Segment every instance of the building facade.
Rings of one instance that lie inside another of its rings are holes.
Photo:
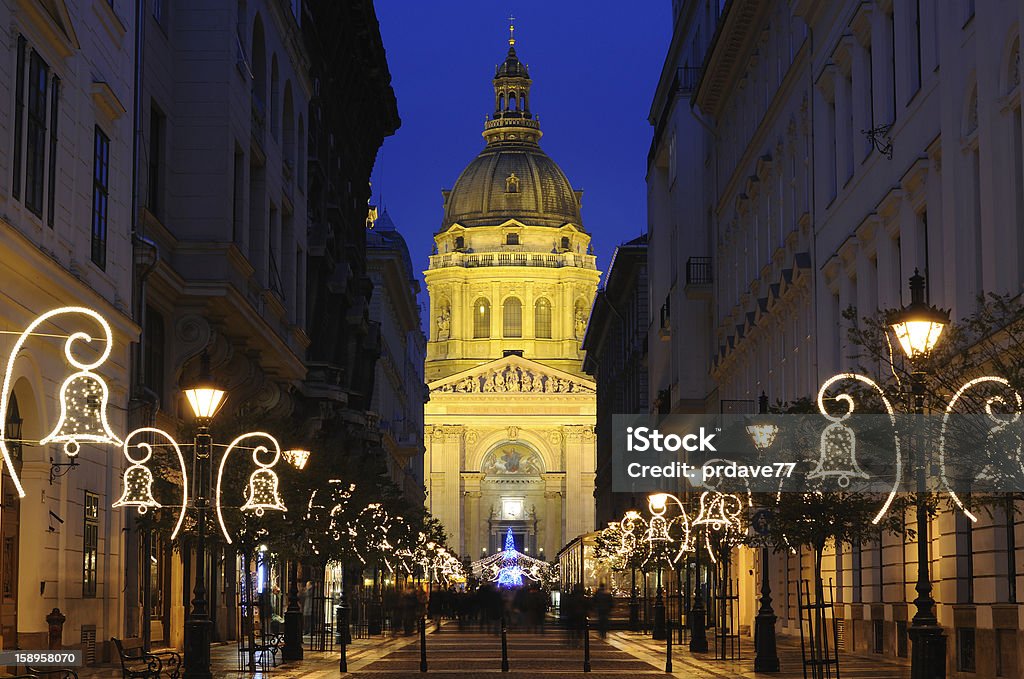
[[[0,352],[3,362],[3,436],[24,493],[21,497],[10,469],[4,465],[0,514],[0,635],[4,649],[47,647],[47,613],[58,607],[67,616],[62,643],[83,648],[87,657],[101,657],[104,640],[121,631],[125,613],[121,601],[125,583],[124,514],[109,507],[117,497],[122,466],[117,443],[84,443],[73,460],[59,442],[42,444],[41,440],[70,431],[71,421],[61,417],[66,405],[89,426],[106,417],[109,432],[119,437],[126,433],[131,363],[129,348],[140,332],[131,315],[132,70],[134,37],[132,3],[26,2],[11,0],[0,3],[5,48],[0,73],[0,90],[8,93],[0,112],[0,270]],[[88,398],[84,411],[74,412],[74,398],[62,398],[62,382],[77,370],[64,358],[65,343],[81,361],[93,361],[109,342],[110,355],[94,372],[109,391]],[[93,319],[81,313],[64,313],[40,325],[32,336],[18,337],[38,315],[68,306],[88,308],[110,323],[110,335]],[[85,332],[93,339],[71,342],[70,335]]]
[[[917,268],[927,275],[930,302],[961,318],[972,312],[981,291],[1017,294],[1024,283],[1021,136],[1018,2],[917,3],[887,0],[830,3],[737,0],[714,3],[675,3],[675,31],[650,114],[655,131],[648,166],[652,313],[650,348],[652,403],[665,393],[670,412],[752,412],[762,390],[776,403],[815,395],[820,384],[834,373],[858,367],[843,311],[854,306],[862,317],[908,302],[906,280]],[[947,631],[949,676],[1010,676],[1020,672],[1023,621],[1018,614],[1024,528],[1019,515],[980,517],[976,525],[944,511],[930,524],[931,572],[939,619]],[[825,577],[834,580],[846,647],[905,656],[917,572],[914,540],[885,535],[878,541],[828,552]],[[807,554],[778,554],[768,569],[781,631],[797,633],[796,587],[811,565]],[[757,607],[750,590],[743,608],[749,621]],[[742,570],[755,567],[748,551],[738,557]]]
[[[134,403],[134,426],[155,426],[173,433],[192,417],[180,389],[198,374],[201,354],[209,356],[211,373],[229,393],[225,415],[253,411],[275,420],[292,416],[306,371],[304,360],[310,342],[306,319],[306,169],[307,111],[312,89],[309,62],[300,34],[300,6],[272,1],[148,3],[140,20],[144,36],[140,62],[140,158],[136,244],[138,313],[143,327],[138,382]],[[150,639],[180,648],[192,577],[188,560],[157,534],[149,563],[132,573],[149,601],[129,599],[142,626],[148,609]],[[232,552],[210,555],[214,578],[229,584],[211,594],[216,639],[234,638],[237,625],[236,587],[239,567]]]
[[[613,521],[618,521],[629,509],[637,509],[644,500],[643,494],[612,491],[613,419],[615,415],[649,412],[647,359],[648,352],[649,310],[647,270],[649,253],[646,234],[617,246],[603,286],[598,292],[589,319],[582,347],[585,353],[584,370],[594,378],[597,385],[597,465],[596,470],[597,526],[604,526]]]
[[[368,271],[374,286],[370,304],[370,315],[380,323],[381,355],[377,362],[374,393],[371,408],[378,415],[383,447],[387,455],[389,477],[401,490],[412,505],[422,505],[424,500],[423,473],[423,417],[426,392],[423,375],[426,339],[421,329],[420,308],[417,298],[420,289],[406,242],[385,209],[367,234]]]
[[[581,195],[538,144],[542,132],[530,104],[530,78],[511,41],[507,56],[494,75],[494,112],[484,125],[485,147],[444,195],[444,216],[425,277],[430,300],[430,325],[425,368],[430,397],[425,414],[427,508],[443,523],[461,555],[472,559],[501,548],[501,537],[512,527],[517,547],[552,558],[569,538],[594,528],[595,404],[594,382],[583,373],[581,343],[599,278],[580,215]]]

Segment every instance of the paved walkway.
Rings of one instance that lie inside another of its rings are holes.
[[[508,633],[509,672],[501,673],[501,643],[499,635],[474,629],[460,631],[455,623],[446,623],[438,630],[431,629],[427,637],[428,676],[438,679],[451,679],[495,674],[510,679],[573,677],[596,679],[621,679],[627,676],[637,677],[672,676],[690,679],[763,679],[768,676],[784,679],[803,679],[799,642],[787,637],[779,637],[779,653],[783,672],[773,675],[753,674],[752,644],[744,643],[741,658],[736,661],[718,661],[710,654],[691,654],[685,646],[673,647],[673,675],[664,674],[665,647],[663,642],[653,642],[649,636],[623,631],[610,632],[606,640],[601,640],[595,631],[591,633],[591,673],[583,674],[583,645],[572,643],[563,631],[553,627],[544,634],[514,630]],[[405,637],[356,640],[349,648],[348,661],[349,675],[355,679],[397,679],[421,677],[419,639],[417,635]],[[338,652],[324,653],[306,651],[303,661],[282,664],[254,676],[258,679],[336,679],[340,677]],[[907,660],[872,654],[858,655],[845,654],[841,658],[841,676],[845,679],[905,679],[910,676]],[[247,670],[238,671],[236,646],[232,643],[213,647],[213,676],[237,679],[250,676]],[[121,676],[120,667],[104,666],[79,670],[79,679],[113,679]]]
[[[740,649],[741,656],[738,660],[717,660],[714,656],[714,642],[711,636],[713,632],[709,630],[708,636],[711,652],[704,654],[693,654],[684,646],[673,646],[673,676],[701,679],[764,679],[771,676],[780,679],[804,679],[799,640],[779,635],[777,642],[781,671],[773,674],[753,673],[753,644],[746,638]],[[844,679],[907,679],[910,675],[909,661],[876,654],[851,654],[845,653],[840,656],[840,676]],[[617,648],[656,665],[663,670],[665,665],[665,642],[653,642],[650,637],[635,633],[618,631],[609,633],[608,642]]]
[[[646,677],[665,676],[658,668],[604,642],[592,635],[590,650],[592,672],[583,674],[584,653],[581,643],[573,644],[563,631],[552,629],[543,634],[513,630],[507,634],[509,672],[501,672],[501,635],[475,630],[459,631],[456,625],[449,624],[427,637],[428,657],[428,676],[440,679],[475,677],[494,673],[512,679],[531,679],[540,675],[547,677],[587,676],[593,679],[621,679],[625,676]],[[418,643],[400,649],[352,674],[354,679],[399,679],[403,677],[423,677],[419,672],[420,655]]]

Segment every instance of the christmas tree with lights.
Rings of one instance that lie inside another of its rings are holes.
[[[514,538],[510,527],[506,534],[504,549],[502,556],[502,564],[498,573],[497,582],[498,586],[504,588],[521,587],[523,584],[523,572],[519,560],[519,554],[515,547]]]

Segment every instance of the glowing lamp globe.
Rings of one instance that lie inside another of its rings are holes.
[[[301,449],[291,449],[283,451],[282,455],[292,466],[298,470],[303,470],[307,463],[311,453],[309,450]]]
[[[650,510],[661,513],[667,506],[668,494],[664,493],[657,493],[649,496],[648,499]]]
[[[912,360],[927,357],[937,344],[941,335],[950,322],[948,310],[942,310],[925,303],[924,298],[925,279],[915,269],[915,273],[910,279],[911,303],[899,311],[891,313],[888,319],[888,323],[897,339],[905,355]]]
[[[199,376],[195,383],[183,391],[197,419],[204,420],[212,419],[217,413],[223,404],[226,394],[210,377],[210,360],[208,354],[204,351],[200,359],[200,367]]]

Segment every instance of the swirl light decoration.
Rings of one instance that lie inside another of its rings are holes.
[[[992,396],[986,399],[984,408],[986,414],[994,423],[987,437],[989,441],[1012,424],[1018,422],[1024,409],[1024,400],[1019,392],[1011,388],[1008,380],[995,376],[985,376],[968,381],[956,391],[946,407],[942,420],[939,439],[939,466],[941,483],[946,488],[954,502],[972,522],[977,522],[977,517],[967,509],[949,482],[946,473],[945,457],[946,435],[950,417],[957,402],[966,391],[980,384],[997,384],[1010,389],[1014,400],[1014,411],[1009,419],[1000,419],[993,411],[993,404],[1006,404],[1006,400],[1001,396]],[[1016,462],[1021,466],[1021,448],[1019,440],[1014,449]]]
[[[675,555],[672,559],[672,563],[677,563],[684,553],[693,551],[691,536],[691,523],[682,501],[677,496],[667,493],[656,493],[648,496],[648,508],[652,515],[648,524],[647,539],[648,543],[661,542],[678,543]],[[670,500],[678,507],[678,516],[666,520],[668,505]],[[679,535],[678,539],[674,539],[670,533],[672,528],[678,528]]]
[[[81,361],[73,354],[76,342],[92,343],[95,339],[86,332],[76,332],[67,337],[64,347],[65,359],[78,371],[66,378],[60,389],[61,414],[55,429],[40,441],[41,446],[53,442],[63,443],[65,453],[72,457],[80,453],[80,442],[121,445],[121,441],[111,430],[106,413],[109,391],[105,382],[93,370],[104,363],[112,352],[113,334],[110,325],[99,313],[84,307],[62,307],[47,312],[38,317],[21,333],[10,354],[4,374],[2,390],[0,394],[0,452],[19,497],[24,498],[25,492],[12,462],[6,440],[7,412],[11,390],[11,383],[15,361],[27,339],[32,336],[40,325],[59,315],[80,314],[89,317],[102,328],[104,345],[95,361]]]
[[[269,443],[270,447],[264,444],[258,445],[252,451],[252,459],[259,468],[250,475],[248,497],[241,511],[253,511],[259,516],[268,510],[277,511],[288,511],[278,493],[279,480],[276,473],[272,468],[281,459],[281,449],[277,440],[271,435],[265,432],[248,432],[235,438],[224,452],[219,465],[214,495],[217,520],[227,544],[233,544],[223,518],[221,502],[222,484],[224,469],[232,451],[236,449],[242,441],[253,438],[260,438]],[[268,463],[260,462],[259,455],[273,451],[272,460]]]
[[[839,476],[839,486],[848,486],[850,477],[855,476],[870,478],[856,463],[855,457],[851,457],[853,466],[844,470],[838,470],[833,467],[826,457],[825,445],[840,445],[843,438],[848,442],[852,440],[837,430],[830,430],[836,433],[825,436],[833,425],[839,424],[853,413],[855,406],[852,396],[844,393],[837,395],[834,399],[845,402],[849,410],[844,414],[839,416],[830,415],[825,408],[824,399],[826,392],[831,385],[842,380],[851,380],[858,381],[869,386],[879,394],[881,398],[893,428],[893,434],[895,457],[895,476],[892,488],[881,508],[872,519],[872,524],[877,524],[887,512],[895,497],[902,480],[902,457],[896,419],[893,406],[882,388],[871,378],[855,373],[841,373],[833,376],[824,382],[818,392],[817,401],[819,412],[832,422],[822,433],[820,457],[817,468],[809,474],[806,478],[822,478],[830,476]],[[850,452],[851,456],[856,452],[851,447]],[[844,429],[849,429],[844,425],[839,425]],[[841,482],[845,476],[846,483]]]
[[[121,498],[113,503],[112,507],[135,507],[139,514],[144,514],[150,508],[158,508],[162,506],[155,498],[152,493],[153,473],[145,464],[152,458],[153,445],[146,441],[132,443],[139,435],[150,434],[157,435],[165,439],[172,446],[178,460],[182,477],[182,498],[177,521],[170,540],[176,539],[184,520],[186,508],[188,504],[188,475],[184,457],[177,442],[165,431],[155,428],[144,427],[135,430],[126,437],[122,445],[122,452],[131,465],[123,473],[123,488]],[[133,447],[142,451],[142,457],[133,457],[130,451]]]

